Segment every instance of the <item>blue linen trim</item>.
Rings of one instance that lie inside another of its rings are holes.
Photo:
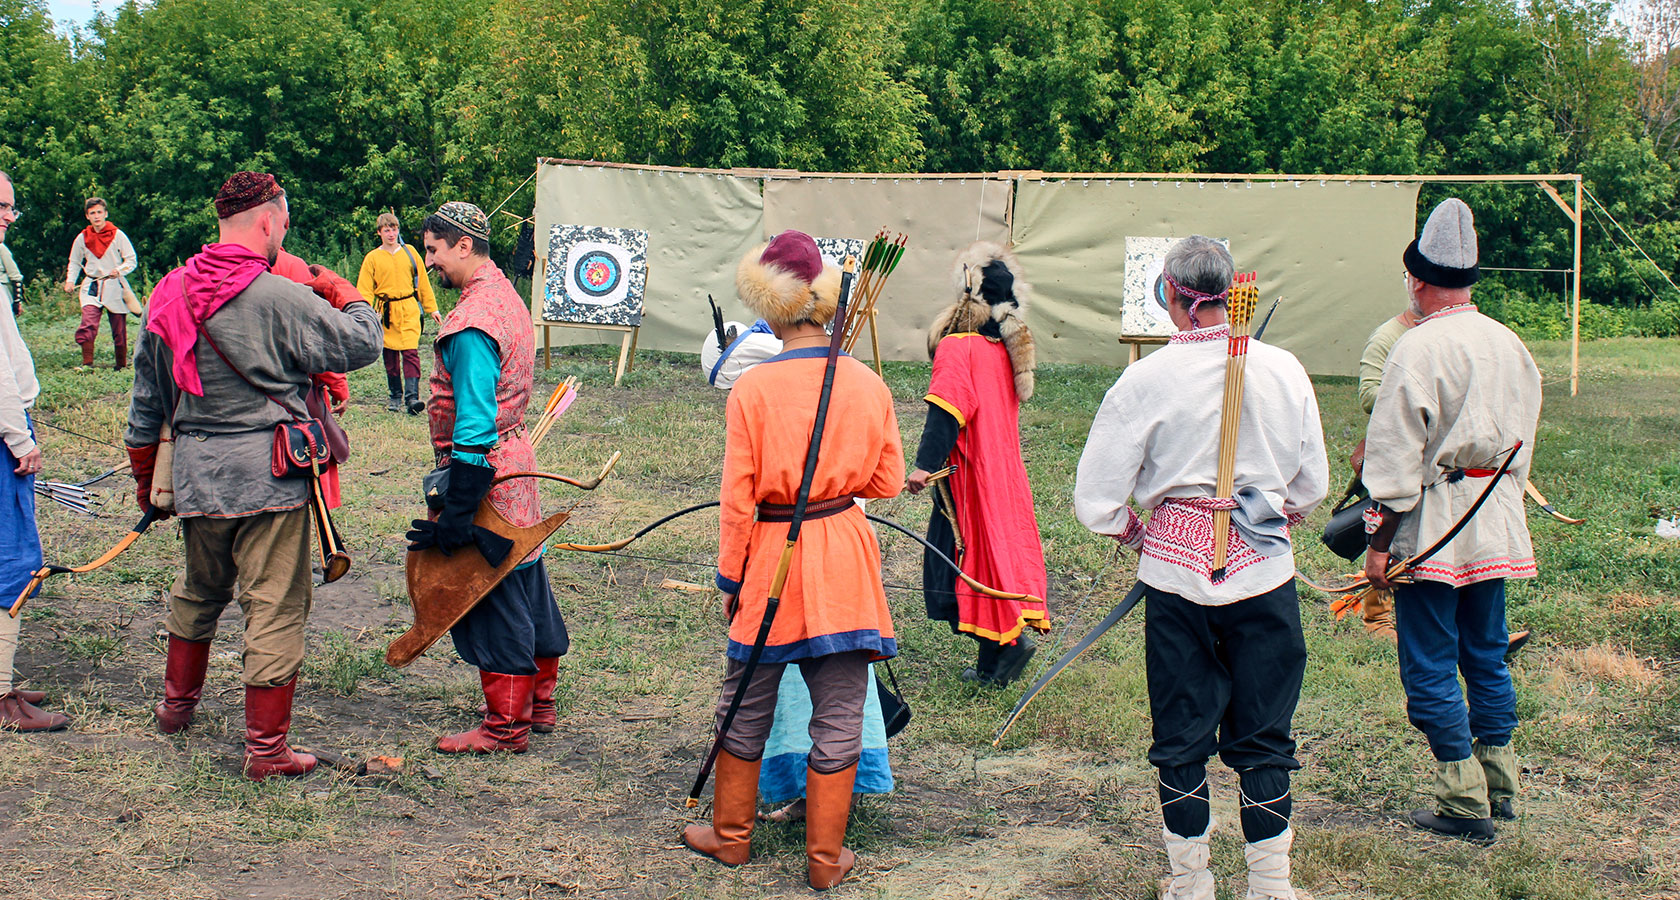
[[[863,629],[855,631],[824,635],[787,644],[765,646],[760,663],[777,664],[847,652],[867,650],[881,658],[891,658],[897,656],[896,639],[883,638],[877,629]],[[730,640],[726,651],[729,658],[744,662],[750,654],[752,645]]]

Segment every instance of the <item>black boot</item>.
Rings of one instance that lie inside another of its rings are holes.
[[[1004,687],[1021,677],[1031,659],[1036,652],[1036,646],[1027,632],[1023,631],[1013,645],[1001,648],[992,681],[999,687]]]
[[[403,379],[404,395],[404,400],[408,414],[415,415],[425,410],[425,406],[419,396],[419,379],[415,377],[408,377]]]
[[[984,684],[992,684],[995,676],[999,654],[1002,648],[994,642],[980,638],[975,638],[978,645],[977,661],[975,665],[964,669],[960,676],[961,680],[968,682],[978,682]]]
[[[386,410],[394,412],[402,411],[403,406],[403,380],[399,375],[387,374],[389,394]]]

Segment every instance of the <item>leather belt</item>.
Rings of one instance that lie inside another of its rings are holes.
[[[844,495],[836,498],[817,501],[808,501],[804,521],[812,521],[840,514],[855,505],[856,495]],[[792,522],[795,505],[788,504],[760,503],[757,507],[757,521],[775,523]]]

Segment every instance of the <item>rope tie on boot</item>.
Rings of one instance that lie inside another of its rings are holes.
[[[1189,790],[1185,791],[1167,783],[1159,777],[1158,771],[1158,786],[1177,795],[1168,800],[1161,800],[1161,806],[1163,810],[1168,806],[1186,799],[1193,799],[1208,803],[1207,798],[1197,795],[1199,791],[1207,785],[1207,780],[1205,774],[1200,782]]]
[[[1242,790],[1239,785],[1240,810],[1244,812],[1253,809],[1263,810],[1283,821],[1286,825],[1289,821],[1289,816],[1278,812],[1272,805],[1290,801],[1291,793],[1287,791],[1283,794],[1271,800],[1260,802],[1255,801]]]

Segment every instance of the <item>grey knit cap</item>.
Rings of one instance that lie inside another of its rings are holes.
[[[1425,283],[1446,288],[1459,288],[1471,286],[1479,279],[1478,244],[1471,209],[1459,198],[1449,198],[1437,206],[1430,214],[1419,237],[1408,245],[1402,259],[1408,272]]]

